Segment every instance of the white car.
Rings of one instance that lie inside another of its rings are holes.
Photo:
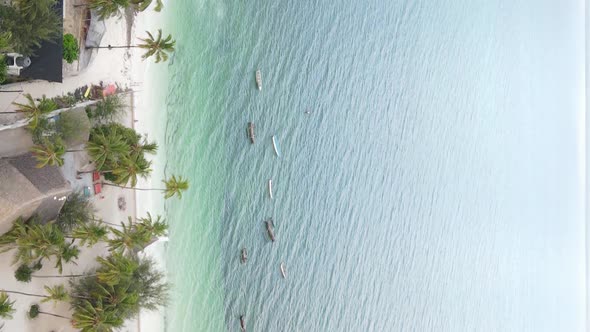
[[[30,66],[31,64],[31,59],[22,55],[18,53],[5,53],[6,60],[8,64],[8,68],[7,71],[8,75],[19,76],[21,70]]]

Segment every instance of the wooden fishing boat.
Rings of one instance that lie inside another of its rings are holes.
[[[272,242],[276,241],[275,240],[274,228],[274,224],[272,218],[266,221],[265,222],[267,232]]]
[[[274,197],[273,198],[272,183],[272,179],[269,179],[268,183],[268,187],[270,198],[273,199]]]
[[[242,248],[241,253],[241,261],[243,264],[246,263],[247,259],[248,259],[247,252],[246,248]]]
[[[255,134],[254,132],[255,126],[251,121],[250,123],[249,121],[247,130],[248,136],[251,142],[251,144],[254,144],[255,142]]]
[[[280,268],[281,274],[284,279],[286,278],[286,274],[285,269],[284,262],[281,262]]]
[[[257,86],[260,91],[262,90],[262,82],[261,71],[258,69],[255,76]]]
[[[280,156],[280,154],[277,141],[275,134],[274,136],[273,134],[272,138],[272,142],[274,151],[277,156]]]

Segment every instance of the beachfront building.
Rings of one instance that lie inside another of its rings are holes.
[[[42,222],[54,219],[58,214],[71,190],[70,184],[65,180],[59,168],[47,166],[42,168],[36,168],[37,161],[28,153],[17,157],[0,159],[0,234],[6,232],[11,226],[13,221],[19,217],[27,218],[37,213]]]

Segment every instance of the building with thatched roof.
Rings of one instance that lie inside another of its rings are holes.
[[[56,217],[64,203],[67,196],[71,191],[70,184],[65,180],[58,167],[50,167],[36,168],[36,161],[30,153],[13,158],[0,159],[0,234],[8,230],[15,219],[21,216],[27,218],[35,214],[43,221],[49,221]]]

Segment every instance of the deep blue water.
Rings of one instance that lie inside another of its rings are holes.
[[[565,0],[542,1],[465,0],[431,1],[336,0],[328,1],[209,1],[179,0],[166,6],[169,27],[179,44],[170,68],[170,88],[167,99],[167,171],[188,176],[192,189],[179,201],[170,201],[167,207],[172,230],[167,262],[175,288],[174,301],[168,315],[169,331],[239,331],[238,316],[245,315],[248,331],[580,331],[585,330],[585,249],[584,190],[579,118],[584,106],[584,2]],[[277,242],[269,242],[262,220],[270,217],[275,219]],[[245,135],[248,121],[256,124],[257,142],[252,146]],[[273,154],[271,136],[276,134],[283,152],[279,159]],[[250,258],[246,266],[239,263],[239,249],[247,246]],[[253,72],[262,70],[263,91],[257,91]],[[268,199],[267,179],[273,179],[274,199]],[[284,260],[288,279],[280,279],[279,264]]]

